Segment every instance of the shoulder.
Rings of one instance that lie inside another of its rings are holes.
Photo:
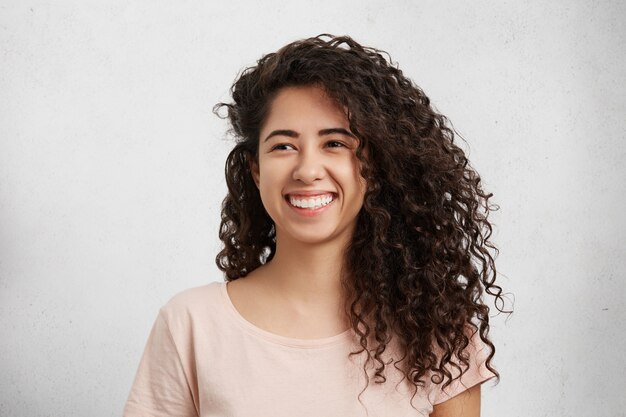
[[[219,296],[220,287],[225,284],[222,282],[212,282],[208,284],[184,290],[174,295],[162,308],[172,310],[193,308],[206,305],[207,301],[210,301]]]
[[[221,299],[223,282],[214,282],[205,285],[188,289],[180,292],[175,295],[165,304],[161,308],[159,314],[169,326],[179,327],[183,325],[192,325],[194,322],[207,320],[219,312],[223,307],[223,303]]]

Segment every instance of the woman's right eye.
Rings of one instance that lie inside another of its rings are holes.
[[[293,147],[291,146],[293,145],[284,143],[282,144],[278,144],[271,148],[273,149],[270,150],[285,150],[285,147]]]

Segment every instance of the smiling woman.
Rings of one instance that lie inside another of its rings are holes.
[[[218,103],[215,110],[225,107],[237,141],[226,162],[227,195],[223,202],[220,238],[225,246],[215,259],[226,280],[181,292],[162,308],[155,323],[125,409],[125,415],[228,416],[405,416],[474,417],[480,415],[480,383],[499,375],[491,363],[496,350],[489,337],[489,308],[483,298],[489,295],[502,302],[492,252],[489,198],[443,117],[434,111],[427,96],[376,49],[363,47],[349,37],[320,36],[295,42],[261,58],[256,66],[246,69],[232,87],[233,104]]]

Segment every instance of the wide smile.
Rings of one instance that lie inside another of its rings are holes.
[[[289,195],[285,195],[284,200],[293,212],[305,217],[313,217],[321,214],[333,206],[338,196],[334,193],[329,193],[324,195],[308,197],[301,197],[299,196],[293,197]]]

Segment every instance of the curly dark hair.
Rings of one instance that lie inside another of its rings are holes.
[[[324,34],[315,37],[296,41],[258,60],[257,65],[243,70],[231,88],[233,104],[219,103],[213,108],[216,115],[225,107],[237,143],[228,156],[225,169],[228,193],[223,202],[219,236],[224,246],[215,259],[228,282],[243,277],[273,258],[276,248],[274,223],[265,210],[249,166],[250,161],[258,161],[259,134],[273,99],[282,88],[290,86],[320,86],[346,113],[351,130],[360,141],[355,153],[361,162],[361,175],[366,179],[367,189],[352,240],[348,246],[342,271],[342,287],[346,294],[345,307],[362,349],[350,355],[367,351],[367,362],[376,361],[375,383],[385,383],[385,363],[381,356],[393,336],[398,342],[404,356],[394,364],[415,387],[423,387],[426,375],[445,388],[453,381],[451,367],[463,374],[469,367],[468,344],[477,331],[490,350],[485,366],[499,379],[499,374],[491,363],[496,350],[489,338],[489,308],[483,301],[485,293],[495,297],[494,303],[499,312],[504,312],[502,290],[496,283],[495,257],[499,251],[489,240],[493,228],[486,217],[498,207],[488,202],[493,195],[482,190],[480,176],[471,168],[463,150],[455,144],[455,133],[446,117],[436,112],[425,93],[395,66],[386,52],[362,46],[349,37]],[[368,342],[377,344],[368,349]]]

